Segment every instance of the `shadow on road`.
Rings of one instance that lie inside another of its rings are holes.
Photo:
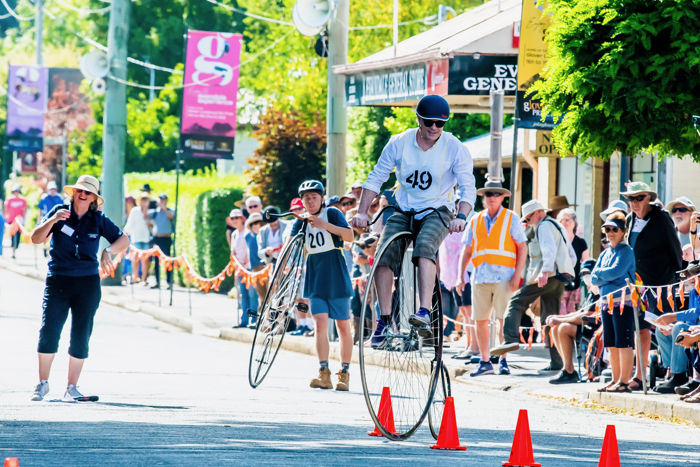
[[[469,447],[466,452],[435,451],[427,447],[434,442],[425,429],[408,441],[399,443],[368,437],[364,429],[334,424],[310,424],[220,420],[215,423],[186,425],[160,423],[7,421],[0,424],[0,458],[17,457],[22,467],[34,465],[149,465],[158,464],[197,465],[280,465],[383,465],[418,462],[431,465],[457,461],[465,465],[497,466],[508,459],[513,431],[468,429],[460,433],[461,442]],[[532,432],[536,461],[548,466],[596,465],[603,439],[570,434]],[[698,459],[690,446],[672,444],[621,441],[619,445],[622,465],[666,466],[681,465]]]

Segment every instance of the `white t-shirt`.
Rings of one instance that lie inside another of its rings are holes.
[[[132,242],[150,242],[150,238],[151,236],[149,228],[143,213],[140,207],[136,205],[130,212],[123,230],[130,236]]]
[[[234,230],[231,235],[231,251],[235,257],[241,264],[247,268],[250,267],[248,247],[245,238],[249,230],[245,229],[242,231],[238,230]]]

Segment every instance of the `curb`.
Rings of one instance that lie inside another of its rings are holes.
[[[588,393],[588,399],[604,406],[616,408],[633,412],[641,412],[661,416],[667,418],[679,418],[693,423],[697,426],[700,426],[700,410],[691,404],[682,401],[662,399],[661,395],[651,392],[645,395],[642,393],[625,394],[624,396],[612,393],[601,393],[593,391]]]

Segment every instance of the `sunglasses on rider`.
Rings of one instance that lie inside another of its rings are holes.
[[[640,202],[644,200],[647,196],[647,194],[641,194],[643,195],[632,196],[628,196],[627,199],[632,202]]]
[[[424,124],[424,126],[428,127],[428,128],[433,126],[434,125],[438,128],[443,128],[446,122],[441,120],[432,120],[422,119]]]
[[[484,196],[487,197],[494,197],[501,196],[504,194],[500,192],[496,192],[486,191],[488,192],[484,192]]]
[[[690,209],[686,207],[675,207],[672,209],[672,213],[678,213],[676,212],[685,213],[690,211]]]
[[[615,233],[619,232],[619,228],[617,227],[604,227],[605,233],[609,233],[611,232]]]

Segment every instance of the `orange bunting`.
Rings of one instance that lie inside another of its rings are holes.
[[[624,310],[626,295],[626,288],[624,288],[621,293],[621,296],[619,308],[620,313],[622,314]]]
[[[639,306],[639,294],[636,287],[631,285],[630,288],[631,295],[631,299],[632,303],[635,308]]]
[[[685,296],[684,286],[684,282],[681,282],[679,286],[678,293],[678,294],[680,301],[680,308],[683,308],[685,303],[685,299],[684,294]]]
[[[601,310],[601,305],[602,299],[600,299],[596,302],[595,307],[595,313],[596,319],[596,323],[597,325],[600,320]]]
[[[700,276],[696,276],[695,279],[695,284],[694,286],[696,293],[700,295]]]
[[[528,340],[527,342],[528,346],[528,350],[530,350],[532,348],[534,333],[534,328],[530,328]]]
[[[657,287],[657,310],[661,312],[663,312],[662,293],[662,287]]]
[[[673,290],[672,286],[668,286],[667,289],[667,300],[670,306],[672,311],[676,310],[675,309],[675,302]]]
[[[608,306],[607,310],[609,314],[612,314],[613,313],[614,305],[614,301],[613,294],[611,293],[609,294],[608,295],[608,300],[607,304]]]

